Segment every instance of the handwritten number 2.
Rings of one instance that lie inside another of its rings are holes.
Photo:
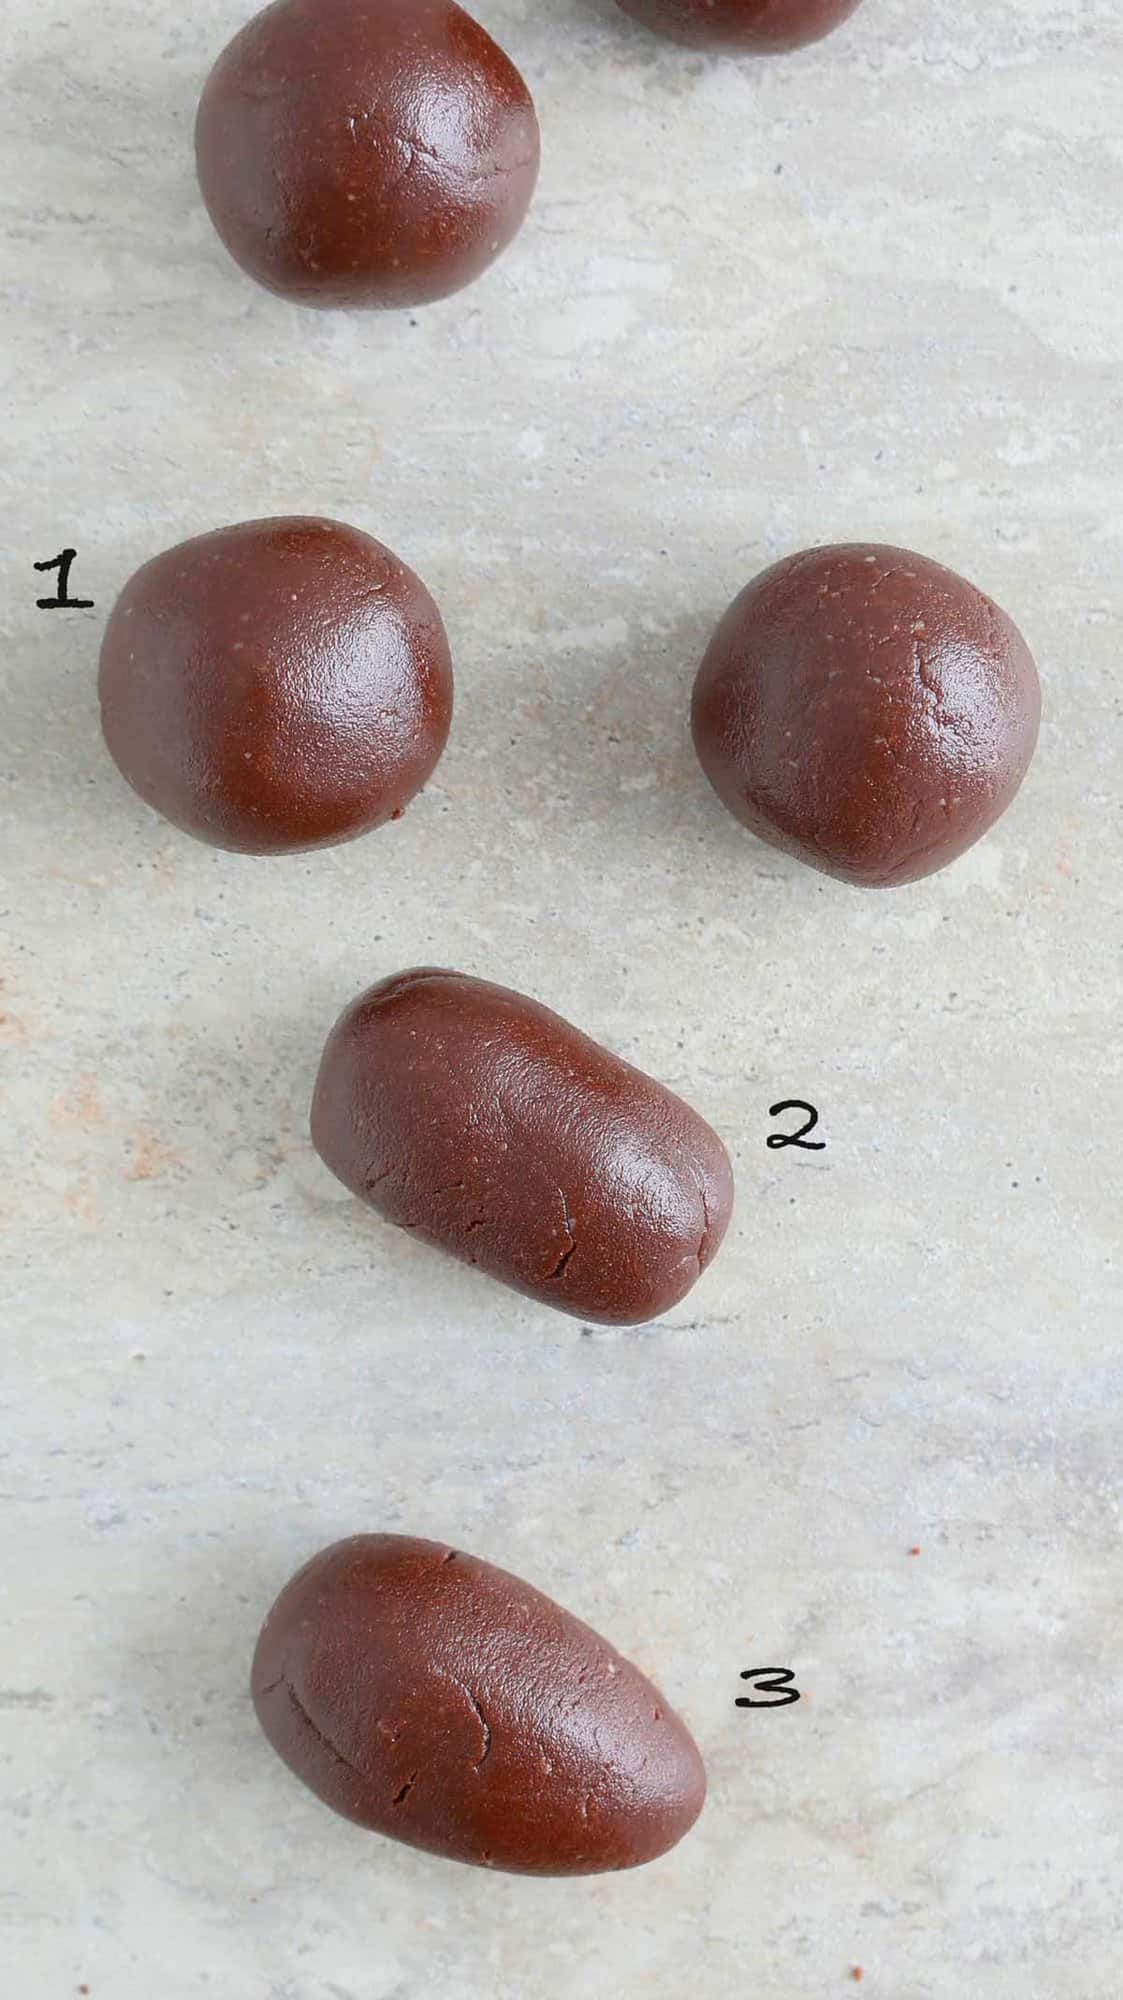
[[[784,1100],[770,1107],[769,1118],[774,1118],[788,1111],[801,1111],[807,1113],[807,1122],[791,1134],[773,1133],[768,1135],[766,1142],[769,1149],[779,1149],[790,1146],[796,1146],[806,1150],[824,1150],[826,1142],[809,1140],[805,1135],[811,1132],[819,1123],[819,1115],[815,1107],[804,1100]]]

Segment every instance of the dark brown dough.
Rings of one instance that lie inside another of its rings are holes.
[[[195,132],[200,188],[218,233],[237,262],[266,288],[308,306],[390,308],[418,305],[451,294],[478,277],[515,235],[524,218],[538,177],[539,133],[533,102],[518,70],[478,24],[451,0],[278,0],[240,31],[219,59],[202,93]]]
[[[844,880],[864,886],[893,886],[927,876],[964,852],[994,823],[1013,798],[1031,761],[1040,720],[1040,689],[1032,656],[1010,619],[974,586],[936,562],[890,547],[855,544],[808,550],[772,566],[739,594],[720,623],[698,673],[693,696],[693,737],[703,768],[727,808],[759,837]]]
[[[530,1875],[576,1875],[632,1867],[654,1859],[681,1839],[697,1818],[706,1795],[703,1762],[687,1729],[648,1680],[585,1625],[517,1577],[445,1545],[393,1535],[365,1535],[338,1543],[315,1556],[284,1588],[261,1631],[252,1670],[252,1695],[264,1733],[286,1764],[327,1806],[360,1825],[447,1858]]]
[[[819,40],[841,24],[855,11],[861,0],[617,0],[625,12],[657,32],[688,45],[760,54],[790,51]]]
[[[723,1145],[707,1124],[677,1097],[526,996],[455,972],[419,968],[386,980],[352,1002],[333,1029],[323,1054],[312,1107],[312,1139],[327,1165],[353,1192],[382,1214],[540,1302],[591,1321],[626,1324],[652,1319],[681,1301],[719,1248],[732,1206],[732,1172]]]
[[[329,520],[283,517],[224,528],[168,550],[144,565],[128,583],[109,619],[101,654],[99,685],[104,738],[122,773],[143,799],[183,829],[218,846],[259,853],[315,847],[351,838],[400,815],[438,763],[451,723],[453,684],[447,639],[436,605],[419,579],[389,549],[354,528]]]

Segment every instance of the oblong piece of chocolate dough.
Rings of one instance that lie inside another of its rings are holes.
[[[322,1550],[282,1590],[262,1629],[252,1668],[252,1696],[263,1731],[283,1761],[328,1807],[366,1828],[450,1859],[523,1874],[573,1875],[635,1867],[663,1853],[689,1831],[705,1800],[702,1758],[686,1728],[646,1677],[583,1623],[521,1579],[447,1545],[395,1535],[361,1535]]]
[[[358,997],[343,1013],[326,1043],[314,1094],[310,1129],[318,1152],[341,1181],[379,1213],[542,1303],[594,1322],[629,1324],[654,1318],[681,1300],[716,1253],[729,1219],[734,1188],[729,1158],[716,1134],[689,1105],[530,997],[452,971],[422,968],[392,976]]]

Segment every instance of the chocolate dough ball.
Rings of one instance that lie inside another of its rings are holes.
[[[657,32],[688,45],[748,53],[784,52],[815,42],[843,23],[856,9],[861,0],[617,0],[625,12]]]
[[[104,739],[121,772],[142,798],[181,828],[217,846],[260,854],[310,848],[349,839],[400,815],[437,765],[449,731],[454,691],[448,645],[438,609],[419,578],[386,547],[352,527],[324,519],[281,517],[224,528],[170,549],[144,565],[130,580],[110,616],[101,652],[99,687]]]
[[[396,309],[445,297],[478,277],[518,232],[533,193],[539,162],[539,128],[528,88],[509,58],[453,0],[277,0],[238,34],[216,63],[203,92],[195,130],[200,188],[218,233],[235,259],[266,288],[308,306]]]
[[[692,719],[695,745],[705,772],[728,810],[761,838],[826,872],[860,886],[892,886],[928,875],[963,853],[997,820],[1016,793],[1033,755],[1040,719],[1040,687],[1030,651],[1010,619],[977,588],[939,564],[895,548],[855,544],[809,550],[780,562],[757,578],[734,600],[713,637],[695,682]]]
[[[705,1772],[692,1737],[655,1687],[597,1634],[523,1580],[446,1545],[394,1535],[363,1535],[322,1550],[288,1583],[265,1621],[252,1667],[252,1695],[262,1729],[284,1762],[326,1805],[365,1828],[450,1859],[518,1873],[559,1876],[631,1868],[663,1854],[691,1828],[705,1800]]]
[[[312,1140],[326,1164],[354,1193],[385,1217],[543,1304],[597,1323],[632,1324],[653,1318],[681,1301],[719,1250],[734,1199],[732,1172],[723,1144],[699,1114],[668,1090],[526,995],[454,972],[421,967],[389,978],[358,997],[342,1014],[326,1043],[311,1108]]]

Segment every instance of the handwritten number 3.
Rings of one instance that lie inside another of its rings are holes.
[[[747,1670],[741,1673],[740,1678],[751,1683],[761,1696],[771,1696],[773,1699],[759,1699],[752,1696],[738,1697],[734,1705],[743,1708],[772,1708],[794,1704],[800,1700],[800,1692],[794,1685],[794,1671],[787,1669],[761,1668]]]
[[[768,1135],[766,1142],[769,1149],[779,1149],[790,1146],[796,1146],[806,1150],[824,1150],[826,1142],[809,1140],[805,1135],[811,1132],[819,1123],[819,1114],[813,1105],[803,1100],[784,1100],[770,1107],[769,1114],[771,1119],[791,1110],[806,1112],[808,1121],[795,1132],[790,1134],[774,1133]]]

